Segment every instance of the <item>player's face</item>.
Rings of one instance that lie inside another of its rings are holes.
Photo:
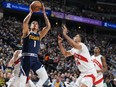
[[[81,40],[80,35],[77,35],[72,39],[76,42],[80,42]]]
[[[37,21],[33,21],[31,24],[30,28],[33,29],[34,29],[38,30],[39,26]]]
[[[97,46],[96,48],[95,46],[94,51],[96,53],[100,52],[100,50]]]

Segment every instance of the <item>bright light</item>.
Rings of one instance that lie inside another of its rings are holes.
[[[80,29],[81,27],[82,26],[77,27]]]
[[[56,22],[56,25],[58,25],[58,22]]]

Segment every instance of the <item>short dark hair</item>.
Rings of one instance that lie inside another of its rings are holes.
[[[37,22],[39,21],[32,21],[31,24],[35,22],[39,23]]]
[[[98,48],[99,48],[101,54],[102,53],[104,52],[101,50],[101,46],[94,46]]]
[[[84,36],[81,34],[77,34],[80,36],[81,40],[81,42],[84,42],[85,40]]]
[[[99,46],[95,46],[95,48],[99,48],[100,52],[101,51],[101,47]]]

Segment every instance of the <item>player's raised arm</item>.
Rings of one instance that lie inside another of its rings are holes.
[[[63,47],[62,42],[63,39],[59,36],[58,37],[58,44],[62,53],[65,57],[72,56],[72,55],[69,51],[65,51],[67,50]]]
[[[66,39],[72,47],[77,49],[80,50],[82,48],[80,44],[77,43],[67,35],[67,28],[64,24],[62,27],[63,31],[63,34]]]
[[[45,10],[44,4],[42,4],[42,9],[43,13],[46,26],[44,27],[40,33],[40,37],[41,39],[47,34],[51,27],[51,25],[47,16]]]
[[[22,32],[23,34],[23,38],[27,36],[29,32],[29,25],[28,25],[33,12],[31,8],[30,7],[30,12],[29,13],[25,18],[23,21],[23,28]],[[30,4],[30,6],[31,6],[31,5]]]

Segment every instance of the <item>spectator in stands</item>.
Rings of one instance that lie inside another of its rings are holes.
[[[112,87],[116,87],[116,78],[114,78],[114,79],[109,82],[112,84]],[[110,86],[109,85],[109,87],[110,87]]]
[[[64,87],[62,82],[60,76],[56,76],[56,78],[53,82],[51,86],[52,87]]]
[[[5,85],[5,80],[3,72],[0,70],[0,87],[4,87]]]
[[[3,72],[5,71],[5,67],[3,63],[3,61],[4,60],[0,59],[0,71]]]
[[[109,87],[113,87],[110,81],[110,76],[109,75],[105,75],[104,78],[105,78],[104,82],[104,86]]]
[[[70,87],[70,82],[69,78],[66,78],[66,81],[64,82],[66,86],[66,87]]]

